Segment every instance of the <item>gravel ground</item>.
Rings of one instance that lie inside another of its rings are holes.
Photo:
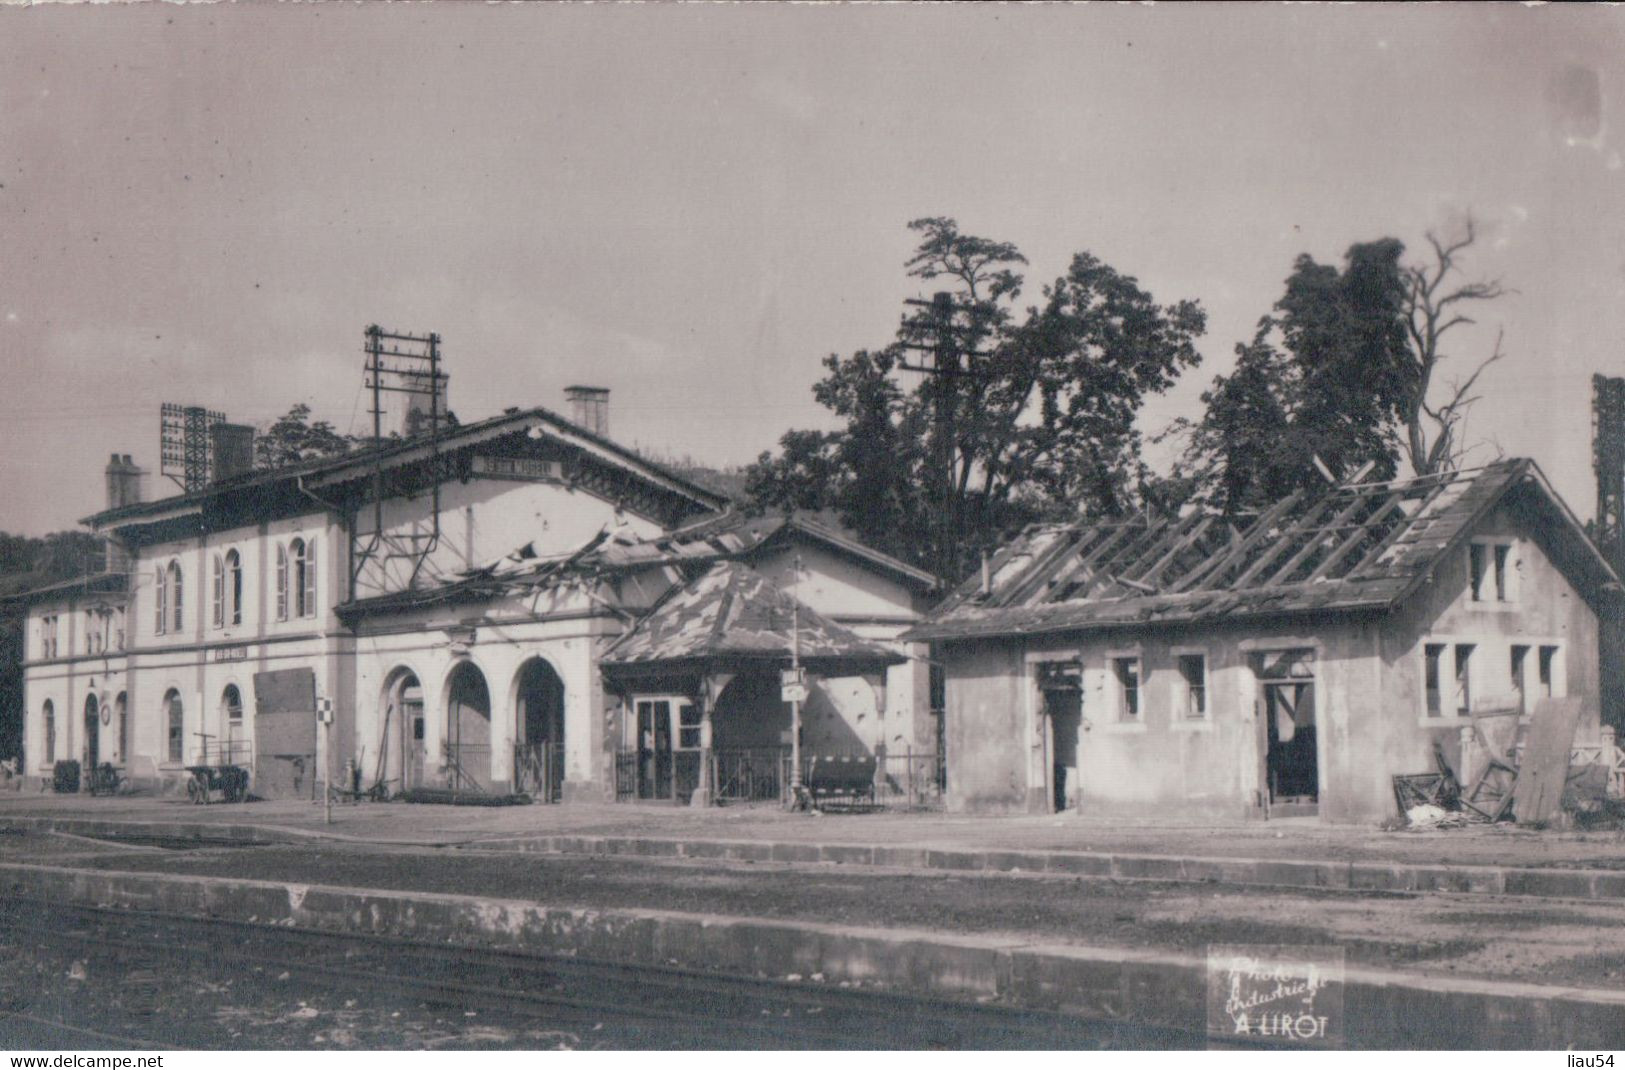
[[[973,933],[1010,934],[1045,942],[1162,948],[1200,954],[1209,943],[1335,944],[1344,947],[1350,964],[1443,974],[1625,988],[1625,904],[1426,894],[1330,892],[1038,876],[904,872],[848,867],[515,855],[481,851],[425,851],[325,844],[179,851],[114,849],[95,857],[76,857],[77,866],[492,896],[594,908],[639,908]],[[35,837],[0,837],[0,858],[22,861]]]

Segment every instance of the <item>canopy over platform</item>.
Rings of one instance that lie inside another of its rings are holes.
[[[611,679],[695,671],[703,673],[790,665],[793,624],[801,663],[819,675],[857,675],[907,660],[903,655],[867,640],[816,613],[762,575],[740,562],[720,561],[694,581],[677,588],[606,652],[601,665]]]

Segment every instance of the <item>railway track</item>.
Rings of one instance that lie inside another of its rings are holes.
[[[1207,1046],[1202,1034],[1114,1021],[1090,1021],[1067,1015],[831,986],[725,976],[675,968],[432,944],[395,937],[308,930],[184,916],[61,905],[37,900],[11,899],[0,905],[0,934],[38,946],[55,945],[121,970],[161,978],[228,969],[293,985],[302,993],[326,992],[419,1004],[462,1015],[495,1016],[587,1038],[604,1047],[779,1049],[1187,1049]],[[60,1019],[53,1024],[70,1031],[95,1032]],[[148,1041],[130,1036],[127,1047],[151,1046],[161,1035]],[[107,1023],[109,1041],[123,1031]],[[52,1023],[35,1015],[42,1029]]]

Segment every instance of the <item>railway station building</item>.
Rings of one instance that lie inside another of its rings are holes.
[[[924,648],[899,641],[933,594],[933,578],[810,517],[743,517],[725,497],[619,445],[606,434],[607,391],[573,387],[571,419],[540,407],[271,471],[224,471],[200,490],[144,500],[141,472],[123,455],[108,464],[108,506],[84,521],[109,547],[103,573],[12,597],[26,611],[24,772],[43,785],[59,760],[113,764],[134,786],[181,791],[201,766],[243,765],[259,797],[317,797],[324,786],[519,794],[545,799],[694,798],[695,778],[637,785],[637,768],[713,767],[711,713],[764,719],[761,738],[785,748],[776,675],[795,643],[781,609],[806,619],[809,645],[837,636],[838,656],[813,665],[808,731],[855,751],[928,752],[935,743]],[[722,630],[786,641],[757,651],[747,672],[653,676],[606,672],[605,655],[645,619],[691,592],[712,590],[720,572],[750,591],[737,607],[776,607],[765,623],[751,613],[722,615]],[[319,732],[315,705],[332,707],[331,729]]]

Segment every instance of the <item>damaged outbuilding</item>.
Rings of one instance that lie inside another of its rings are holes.
[[[1540,697],[1573,696],[1582,704],[1575,744],[1599,745],[1597,619],[1619,608],[1620,582],[1531,460],[1510,460],[1475,469],[1401,481],[1331,486],[1318,496],[1298,492],[1253,517],[1229,518],[1203,513],[1033,527],[1016,539],[904,638],[931,641],[946,678],[945,736],[949,807],[958,810],[1086,810],[1188,817],[1309,814],[1340,821],[1374,820],[1393,813],[1392,775],[1431,767],[1435,743],[1452,762],[1471,768],[1474,717],[1509,710],[1526,719]]]

